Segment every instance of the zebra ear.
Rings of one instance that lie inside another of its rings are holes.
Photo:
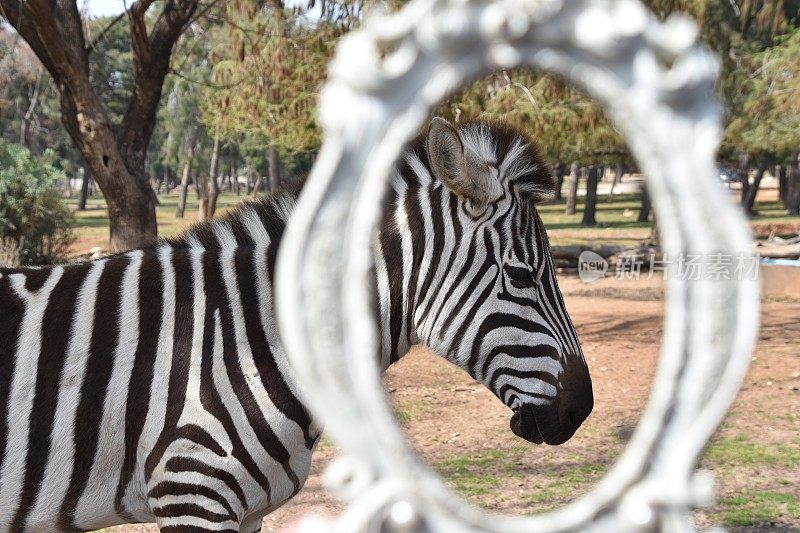
[[[487,194],[484,177],[479,169],[478,156],[465,148],[457,130],[448,122],[440,117],[435,117],[431,122],[428,129],[426,144],[428,159],[434,175],[456,194],[470,201],[478,206],[485,204]]]

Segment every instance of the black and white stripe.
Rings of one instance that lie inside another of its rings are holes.
[[[258,531],[264,515],[287,501],[302,488],[320,431],[298,398],[297,386],[277,335],[272,298],[272,284],[277,247],[298,191],[283,191],[154,246],[91,262],[37,269],[0,267],[0,530],[91,530],[119,523],[156,521],[164,531]],[[542,409],[561,409],[588,378],[578,342],[558,291],[545,233],[533,204],[552,186],[543,165],[525,139],[502,127],[474,124],[457,132],[462,143],[490,169],[480,204],[434,172],[424,137],[411,144],[396,169],[383,227],[376,239],[376,281],[383,332],[382,359],[386,367],[420,340],[488,385],[515,413],[514,432],[530,440],[555,442],[581,424],[573,418],[566,429],[556,427]]]
[[[397,166],[391,196],[378,240],[377,280],[383,323],[383,362],[388,365],[404,353],[410,345],[420,342],[465,370],[488,387],[515,412],[510,425],[516,434],[531,441],[559,444],[569,439],[592,409],[593,399],[588,369],[557,284],[549,243],[535,204],[553,194],[554,184],[551,174],[529,138],[501,123],[469,122],[457,130],[441,119],[434,119],[427,135],[411,143]]]

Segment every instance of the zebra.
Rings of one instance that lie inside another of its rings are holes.
[[[162,531],[259,531],[263,517],[290,499],[304,484],[322,427],[301,403],[297,383],[278,336],[273,303],[273,277],[279,241],[300,190],[294,186],[246,204],[220,218],[195,225],[180,236],[162,240],[151,246],[87,262],[36,268],[1,268],[0,280],[0,529],[15,531],[85,531],[128,522],[156,522]],[[561,444],[570,438],[593,408],[592,387],[587,365],[558,287],[548,239],[535,204],[552,195],[555,182],[531,139],[501,122],[472,122],[454,126],[438,117],[404,151],[393,172],[380,228],[376,230],[374,284],[381,329],[381,366],[386,369],[418,342],[465,370],[510,408],[512,433],[534,443]]]

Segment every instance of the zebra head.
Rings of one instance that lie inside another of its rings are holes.
[[[433,119],[427,134],[410,145],[397,168],[401,184],[395,203],[394,216],[401,246],[405,246],[404,292],[409,295],[408,339],[420,343],[469,372],[512,409],[511,430],[518,436],[535,443],[561,444],[569,439],[593,409],[593,393],[587,365],[559,289],[547,235],[535,205],[555,192],[552,175],[529,138],[500,123],[476,122],[454,127],[441,118]],[[401,233],[410,234],[405,243]]]

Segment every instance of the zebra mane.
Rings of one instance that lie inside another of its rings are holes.
[[[484,160],[496,164],[510,189],[522,199],[537,203],[551,198],[555,195],[556,181],[553,171],[543,158],[539,148],[534,139],[524,131],[502,120],[484,118],[461,122],[455,125],[464,144],[470,147]],[[433,177],[433,173],[427,156],[426,139],[426,132],[422,131],[406,148],[406,157],[411,154],[416,155]],[[407,180],[415,180],[410,169],[404,172],[401,165],[401,174]]]
[[[507,122],[497,119],[482,119],[458,124],[458,129],[463,139],[488,160],[493,158],[513,191],[522,198],[530,200],[535,203],[552,198],[555,194],[556,182],[553,171],[543,158],[536,142],[529,134]]]
[[[254,200],[246,200],[223,215],[212,219],[196,223],[177,236],[161,239],[159,244],[166,244],[174,248],[196,248],[201,247],[206,250],[216,250],[236,246],[253,246],[261,244],[266,245],[279,239],[290,216],[303,185],[303,179]],[[221,235],[229,237],[226,239],[220,239]]]

